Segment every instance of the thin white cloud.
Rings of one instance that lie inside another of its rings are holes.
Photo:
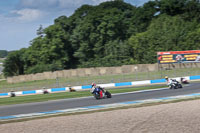
[[[91,0],[93,4],[97,4],[108,1],[115,1],[113,0]]]
[[[3,24],[13,23],[17,24],[18,23],[27,23],[27,22],[29,23],[38,21],[41,18],[46,15],[46,13],[42,11],[35,9],[22,9],[20,10],[13,10],[6,14],[0,14],[0,24],[5,23]]]
[[[47,17],[48,13],[50,18],[54,16],[55,19],[57,17],[63,15],[69,16],[72,15],[75,10],[80,7],[84,4],[93,5],[97,5],[103,2],[110,1],[114,1],[112,0],[20,0],[18,5],[18,9],[26,9],[24,8],[32,9],[36,9],[42,11],[44,13],[46,13],[46,17]]]
[[[17,15],[16,16],[15,18],[18,20],[23,21],[33,21],[37,20],[41,17],[42,17],[43,14],[42,13],[40,10],[32,9],[20,9],[22,10],[18,10],[12,11],[12,13]]]
[[[56,6],[58,1],[59,0],[20,0],[19,5],[19,7],[24,8],[33,8],[37,9],[44,8],[48,8],[54,6]]]
[[[133,5],[137,6],[141,6],[145,3],[149,1],[155,1],[153,0],[125,0],[125,2],[131,3]]]
[[[99,4],[103,2],[110,1],[114,1],[112,0],[73,0],[75,1],[71,0],[58,0],[58,5],[62,8],[66,8],[79,7],[84,4],[95,5]]]
[[[111,0],[20,0],[19,5],[20,8],[27,8],[42,9],[49,8],[49,9],[53,7],[56,9],[62,8],[66,8],[70,9],[76,7],[76,8],[79,7],[84,4],[95,5],[96,5],[103,2],[108,1],[113,1]]]

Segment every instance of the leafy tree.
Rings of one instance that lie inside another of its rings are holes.
[[[134,13],[132,17],[132,27],[135,27],[137,33],[139,32],[143,32],[147,30],[147,28],[151,22],[152,19],[156,17],[156,12],[157,14],[159,10],[157,8],[157,3],[153,1],[150,1],[146,3],[141,7],[138,7]]]
[[[160,10],[161,15],[162,14],[166,14],[172,16],[178,15],[179,14],[183,14],[184,12],[184,8],[185,4],[190,0],[161,0],[158,2],[158,6]]]
[[[94,64],[98,66],[102,64],[101,62],[97,63],[94,63],[96,58],[99,59],[103,58],[107,56],[105,52],[107,43],[112,42],[115,40],[126,40],[133,34],[129,32],[127,32],[129,28],[131,28],[130,22],[132,21],[131,17],[133,13],[132,13],[135,9],[134,7],[121,1],[116,1],[114,2],[108,2],[100,4],[98,7],[94,8],[85,8],[85,6],[84,6],[77,10],[79,11],[78,14],[82,14],[86,12],[88,13],[82,17],[82,21],[80,23],[75,29],[71,38],[72,45],[75,52],[73,56],[79,59],[80,66],[87,66],[83,64],[92,64],[88,66],[94,66]]]
[[[4,58],[8,55],[8,51],[4,50],[0,50],[0,58]]]
[[[196,27],[195,30],[190,31],[186,36],[183,42],[182,41],[183,47],[182,45],[183,50],[193,50],[200,49],[200,37],[199,39],[200,33],[200,25],[197,25],[197,29]]]
[[[177,16],[172,17],[167,15],[163,15],[153,21],[146,32],[136,34],[136,35],[131,37],[129,40],[129,44],[131,45],[133,49],[134,59],[136,63],[155,63],[156,61],[156,52],[161,51],[173,51],[184,50],[185,48],[184,43],[185,39],[187,36],[187,34],[195,28],[195,22],[185,22],[181,17]],[[191,49],[191,45],[187,45],[189,46],[187,48]]]
[[[172,16],[180,15],[181,16],[186,20],[189,21],[193,19],[195,19],[200,20],[200,1],[198,0],[156,0],[157,6],[157,8],[161,15],[162,14],[166,14]]]
[[[42,25],[41,24],[37,31],[37,35],[41,37],[43,37],[43,32],[44,34],[43,29]]]
[[[4,67],[3,72],[6,77],[11,76],[15,76],[19,75],[24,74],[24,62],[22,58],[22,56],[25,51],[25,49],[22,49],[18,51],[14,51],[10,53],[9,54],[5,60],[3,65]]]
[[[184,7],[184,14],[182,15],[185,20],[190,21],[195,19],[199,21],[200,21],[200,1],[198,0],[191,0],[187,1],[188,2],[184,5],[183,9]]]

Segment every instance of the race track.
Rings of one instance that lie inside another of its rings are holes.
[[[118,103],[127,101],[142,100],[150,99],[155,98],[167,97],[181,95],[196,93],[200,93],[200,83],[192,83],[186,86],[185,86],[181,89],[177,89],[173,90],[167,89],[152,91],[146,92],[132,93],[117,95],[112,95],[114,96],[110,99],[105,99],[97,100],[92,97],[83,98],[67,99],[57,100],[44,102],[32,103],[23,104],[13,105],[0,106],[0,116],[8,116],[13,115],[24,114],[42,112],[46,112],[54,110],[68,109],[81,107],[88,106],[98,105],[105,104]]]

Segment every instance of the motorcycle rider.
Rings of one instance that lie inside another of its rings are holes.
[[[167,85],[170,86],[174,83],[177,82],[175,79],[169,79],[168,76],[165,76],[165,80],[167,81]]]
[[[102,87],[98,86],[95,85],[97,84],[93,82],[91,85],[92,86],[90,90],[91,93],[93,93],[94,89],[97,88],[101,90],[102,90],[103,94],[103,98],[104,96],[104,89]]]
[[[165,80],[167,81],[167,85],[170,85],[172,82],[172,80],[167,77],[169,76],[165,76]]]
[[[167,81],[167,84],[170,88],[176,84],[176,85],[180,83],[175,79],[169,79],[168,76],[165,76],[165,80]],[[181,88],[182,88],[182,87],[181,86]]]
[[[93,82],[91,85],[92,86],[90,90],[91,93],[93,93],[93,92],[96,87],[96,83]]]

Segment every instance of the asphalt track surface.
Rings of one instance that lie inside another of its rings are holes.
[[[24,114],[32,113],[45,112],[56,110],[69,109],[83,107],[88,106],[92,106],[104,104],[108,104],[124,102],[129,101],[143,100],[157,98],[168,97],[173,96],[190,94],[195,93],[200,93],[200,83],[192,83],[186,86],[185,86],[181,89],[172,89],[174,90],[169,89],[159,90],[146,92],[132,93],[117,95],[113,95],[113,97],[109,99],[105,99],[97,100],[93,97],[80,98],[68,99],[57,100],[44,102],[31,103],[23,104],[12,105],[0,106],[0,116],[6,116]]]

